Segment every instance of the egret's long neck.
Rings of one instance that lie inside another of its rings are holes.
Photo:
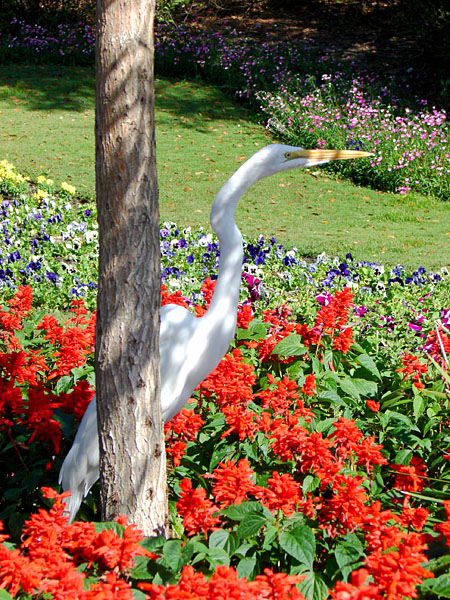
[[[234,335],[239,297],[243,256],[243,249],[242,236],[234,220],[235,209],[239,200],[245,191],[253,185],[259,178],[246,162],[226,183],[217,194],[211,212],[210,219],[211,225],[218,237],[220,250],[219,271],[214,292],[209,309],[203,318],[210,323],[213,329],[217,329],[217,333],[226,345],[225,352]]]

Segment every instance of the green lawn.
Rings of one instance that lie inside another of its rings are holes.
[[[238,208],[236,218],[241,229],[250,236],[263,233],[289,245],[296,245],[305,255],[312,256],[324,251],[343,255],[350,250],[357,259],[378,261],[391,265],[400,263],[413,267],[437,268],[450,263],[450,205],[415,195],[406,197],[378,192],[336,180],[318,170],[292,172],[262,181],[248,192]],[[273,141],[251,113],[222,94],[217,88],[198,82],[175,81],[161,78],[156,81],[157,151],[161,220],[174,220],[181,226],[208,226],[209,209],[216,192],[234,170],[258,148]],[[94,78],[92,70],[59,66],[33,67],[15,65],[0,68],[0,159],[9,159],[21,172],[34,176],[43,172],[57,181],[67,180],[82,191],[93,194],[95,187],[94,151]]]

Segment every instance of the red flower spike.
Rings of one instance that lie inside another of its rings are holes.
[[[79,600],[133,600],[133,595],[132,590],[129,584],[125,581],[117,576],[115,572],[105,573],[104,580],[91,585],[88,590],[82,593]]]
[[[176,505],[177,511],[183,518],[183,522],[187,535],[194,535],[201,532],[206,536],[208,532],[217,528],[216,526],[220,520],[218,517],[212,515],[220,510],[210,500],[206,498],[206,491],[202,488],[192,489],[192,482],[188,479],[183,479],[179,485],[181,492],[180,498]]]
[[[378,586],[371,584],[365,584],[370,573],[365,569],[360,569],[351,573],[351,582],[344,583],[340,581],[335,585],[334,589],[330,591],[331,598],[334,600],[383,600],[384,596],[378,591]]]
[[[427,468],[423,461],[418,456],[413,456],[409,465],[401,465],[391,464],[390,467],[399,474],[395,478],[394,488],[409,492],[419,492],[424,488],[427,482]]]
[[[22,555],[19,549],[13,550],[9,550],[0,543],[0,589],[6,589],[13,598],[20,590],[31,594],[40,588],[43,576],[39,566],[34,560]]]
[[[235,504],[239,504],[246,500],[249,493],[253,493],[256,487],[252,480],[254,472],[250,467],[247,459],[241,459],[237,465],[232,461],[220,462],[217,468],[214,469],[212,474],[204,476],[207,478],[215,479],[216,481],[213,486],[212,493],[216,503],[221,504],[220,508]]]
[[[271,511],[280,510],[288,517],[293,513],[301,499],[301,491],[300,484],[295,481],[291,475],[286,473],[281,475],[275,470],[271,477],[267,479],[267,488],[259,488],[254,495]]]
[[[422,567],[421,563],[427,563],[427,556],[422,552],[428,548],[421,540],[420,534],[416,533],[405,534],[404,538],[400,543],[397,550],[390,550],[383,554],[380,548],[367,557],[365,563],[374,581],[382,595],[386,594],[389,600],[402,600],[406,597],[413,598],[417,597],[416,587],[426,578],[434,577],[433,573]]]

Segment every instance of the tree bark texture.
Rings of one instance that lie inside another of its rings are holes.
[[[96,185],[99,231],[99,276],[96,357],[97,398],[100,447],[100,474],[102,518],[106,521],[123,514],[142,529],[146,535],[165,534],[168,516],[165,453],[160,401],[159,358],[160,259],[158,198],[156,168],[154,126],[153,32],[154,0],[97,0],[96,97]]]

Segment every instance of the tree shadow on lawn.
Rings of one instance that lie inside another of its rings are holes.
[[[61,65],[48,65],[42,66],[14,64],[0,67],[0,100],[6,100],[11,99],[16,105],[20,104],[29,111],[59,111],[82,112],[95,106],[95,81],[94,70],[90,68],[80,68]]]
[[[93,68],[84,68],[55,65],[36,66],[28,65],[0,66],[0,101],[10,101],[28,111],[84,112],[95,108],[95,74]],[[170,126],[172,117],[177,116],[177,126],[204,132],[209,130],[209,121],[222,120],[227,122],[244,120],[256,123],[256,115],[225,96],[218,88],[201,82],[176,80],[167,78],[155,78],[156,108],[159,112],[159,124]],[[167,113],[167,119],[160,120],[163,113]]]

